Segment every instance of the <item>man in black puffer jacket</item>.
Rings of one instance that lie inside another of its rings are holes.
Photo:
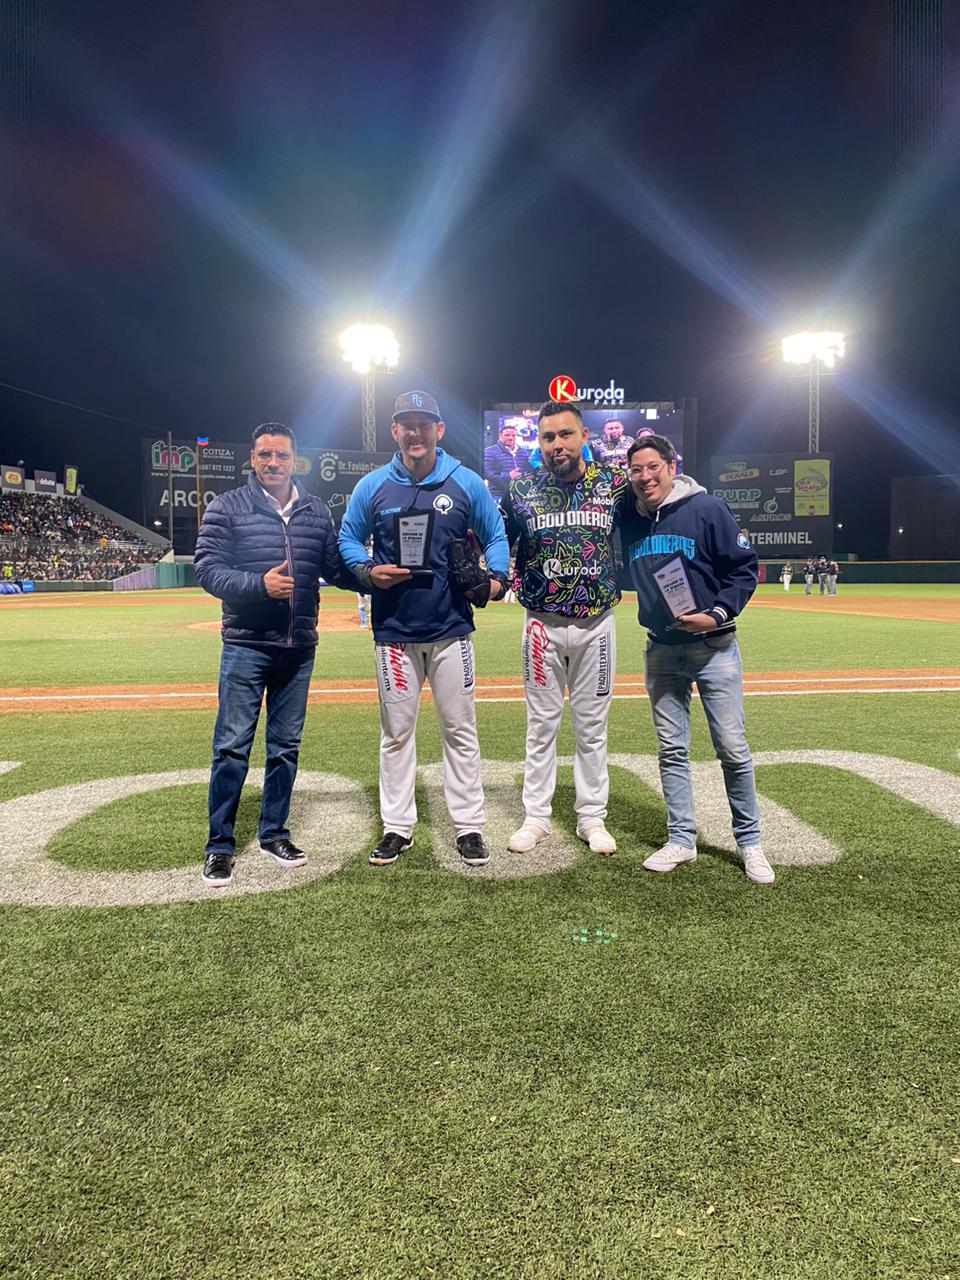
[[[287,820],[318,637],[319,577],[351,592],[359,587],[339,557],[336,532],[327,506],[319,499],[299,490],[293,481],[297,447],[292,432],[280,423],[264,423],[254,430],[248,484],[216,497],[206,509],[196,544],[195,567],[200,586],[222,601],[222,650],[209,796],[209,830],[202,879],[217,888],[232,882],[235,847],[234,825],[264,692],[266,696],[266,764],[258,831],[260,850],[287,868],[305,864],[307,856],[291,842]]]

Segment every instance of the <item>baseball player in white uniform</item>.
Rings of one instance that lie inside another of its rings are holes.
[[[616,637],[612,607],[620,600],[612,543],[614,505],[629,483],[623,471],[585,460],[583,452],[589,434],[575,405],[547,402],[538,415],[538,439],[543,465],[531,474],[514,480],[502,505],[510,541],[518,540],[514,585],[525,613],[521,654],[527,717],[526,751],[523,794],[525,820],[508,842],[509,850],[528,853],[549,831],[557,765],[556,742],[567,689],[575,741],[574,773],[577,834],[596,853],[613,854],[617,844],[605,826],[609,785],[607,766],[607,722],[615,673]]]
[[[371,594],[381,724],[380,803],[384,835],[367,859],[374,866],[389,865],[411,844],[415,822],[416,726],[420,689],[429,680],[441,731],[444,795],[464,864],[480,866],[490,859],[481,834],[485,819],[474,701],[473,603],[482,604],[503,594],[508,564],[508,545],[500,512],[479,476],[437,446],[445,430],[434,396],[415,390],[397,397],[391,431],[399,449],[391,463],[364,476],[353,491],[338,536],[342,557]],[[453,541],[464,542],[471,529],[479,541],[487,566],[481,589],[463,594],[451,587],[448,554]],[[373,534],[372,559],[363,544]]]

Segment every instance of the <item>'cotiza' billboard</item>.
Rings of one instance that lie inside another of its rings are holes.
[[[143,487],[144,525],[167,531],[172,502],[175,550],[179,553],[192,553],[196,531],[198,503],[203,510],[220,494],[244,484],[250,471],[249,445],[213,443],[200,448],[194,441],[174,440],[169,450],[166,439],[143,439]],[[300,449],[297,454],[294,480],[303,489],[324,499],[337,523],[342,517],[349,496],[361,476],[387,462],[392,455],[330,449]]]

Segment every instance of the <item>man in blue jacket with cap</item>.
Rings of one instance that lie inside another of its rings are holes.
[[[264,423],[253,432],[248,484],[215,497],[206,509],[196,543],[195,568],[199,585],[222,602],[222,648],[209,796],[209,831],[202,878],[212,888],[227,886],[233,879],[235,846],[234,823],[264,694],[266,698],[266,764],[258,830],[260,851],[287,869],[305,864],[308,856],[291,841],[287,820],[318,637],[319,577],[354,592],[358,585],[339,559],[335,529],[328,508],[320,499],[301,491],[293,481],[297,446],[292,432],[281,423]]]
[[[630,489],[617,511],[625,562],[637,592],[639,621],[650,632],[645,654],[645,680],[658,740],[658,762],[668,821],[668,843],[642,864],[650,871],[667,872],[696,859],[696,830],[689,756],[691,693],[696,683],[723,775],[737,847],[747,877],[759,884],[772,884],[775,875],[761,848],[753,763],[745,736],[742,672],[734,621],[753,595],[758,579],[756,554],[725,504],[687,476],[677,474],[677,455],[671,442],[661,435],[648,435],[636,441],[627,452]]]
[[[381,724],[380,801],[384,835],[368,857],[372,866],[390,865],[411,845],[415,821],[416,725],[420,691],[425,679],[429,680],[441,731],[444,795],[463,863],[480,867],[490,858],[481,835],[485,822],[474,700],[473,603],[481,606],[503,594],[508,566],[508,545],[500,512],[479,476],[437,446],[446,431],[436,399],[426,391],[410,391],[397,397],[391,431],[399,449],[392,462],[363,477],[353,491],[340,530],[340,555],[371,594]],[[465,544],[471,530],[479,541],[488,568],[477,590],[459,591],[448,574],[452,543]],[[373,535],[372,559],[363,544]]]

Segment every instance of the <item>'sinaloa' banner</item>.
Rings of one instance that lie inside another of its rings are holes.
[[[194,441],[176,439],[169,450],[165,439],[156,438],[143,440],[143,476],[144,524],[167,534],[172,493],[175,550],[179,553],[192,553],[196,529],[198,501],[203,509],[218,495],[245,483],[250,472],[249,447],[245,445],[212,443],[199,448]],[[392,454],[328,449],[300,449],[295,466],[295,481],[301,488],[322,498],[327,504],[336,523],[340,521],[353,488],[362,476],[390,460]]]
[[[824,454],[747,454],[739,452],[713,456],[710,470],[710,492],[724,500],[760,555],[797,557],[831,552],[833,543],[832,456]]]

